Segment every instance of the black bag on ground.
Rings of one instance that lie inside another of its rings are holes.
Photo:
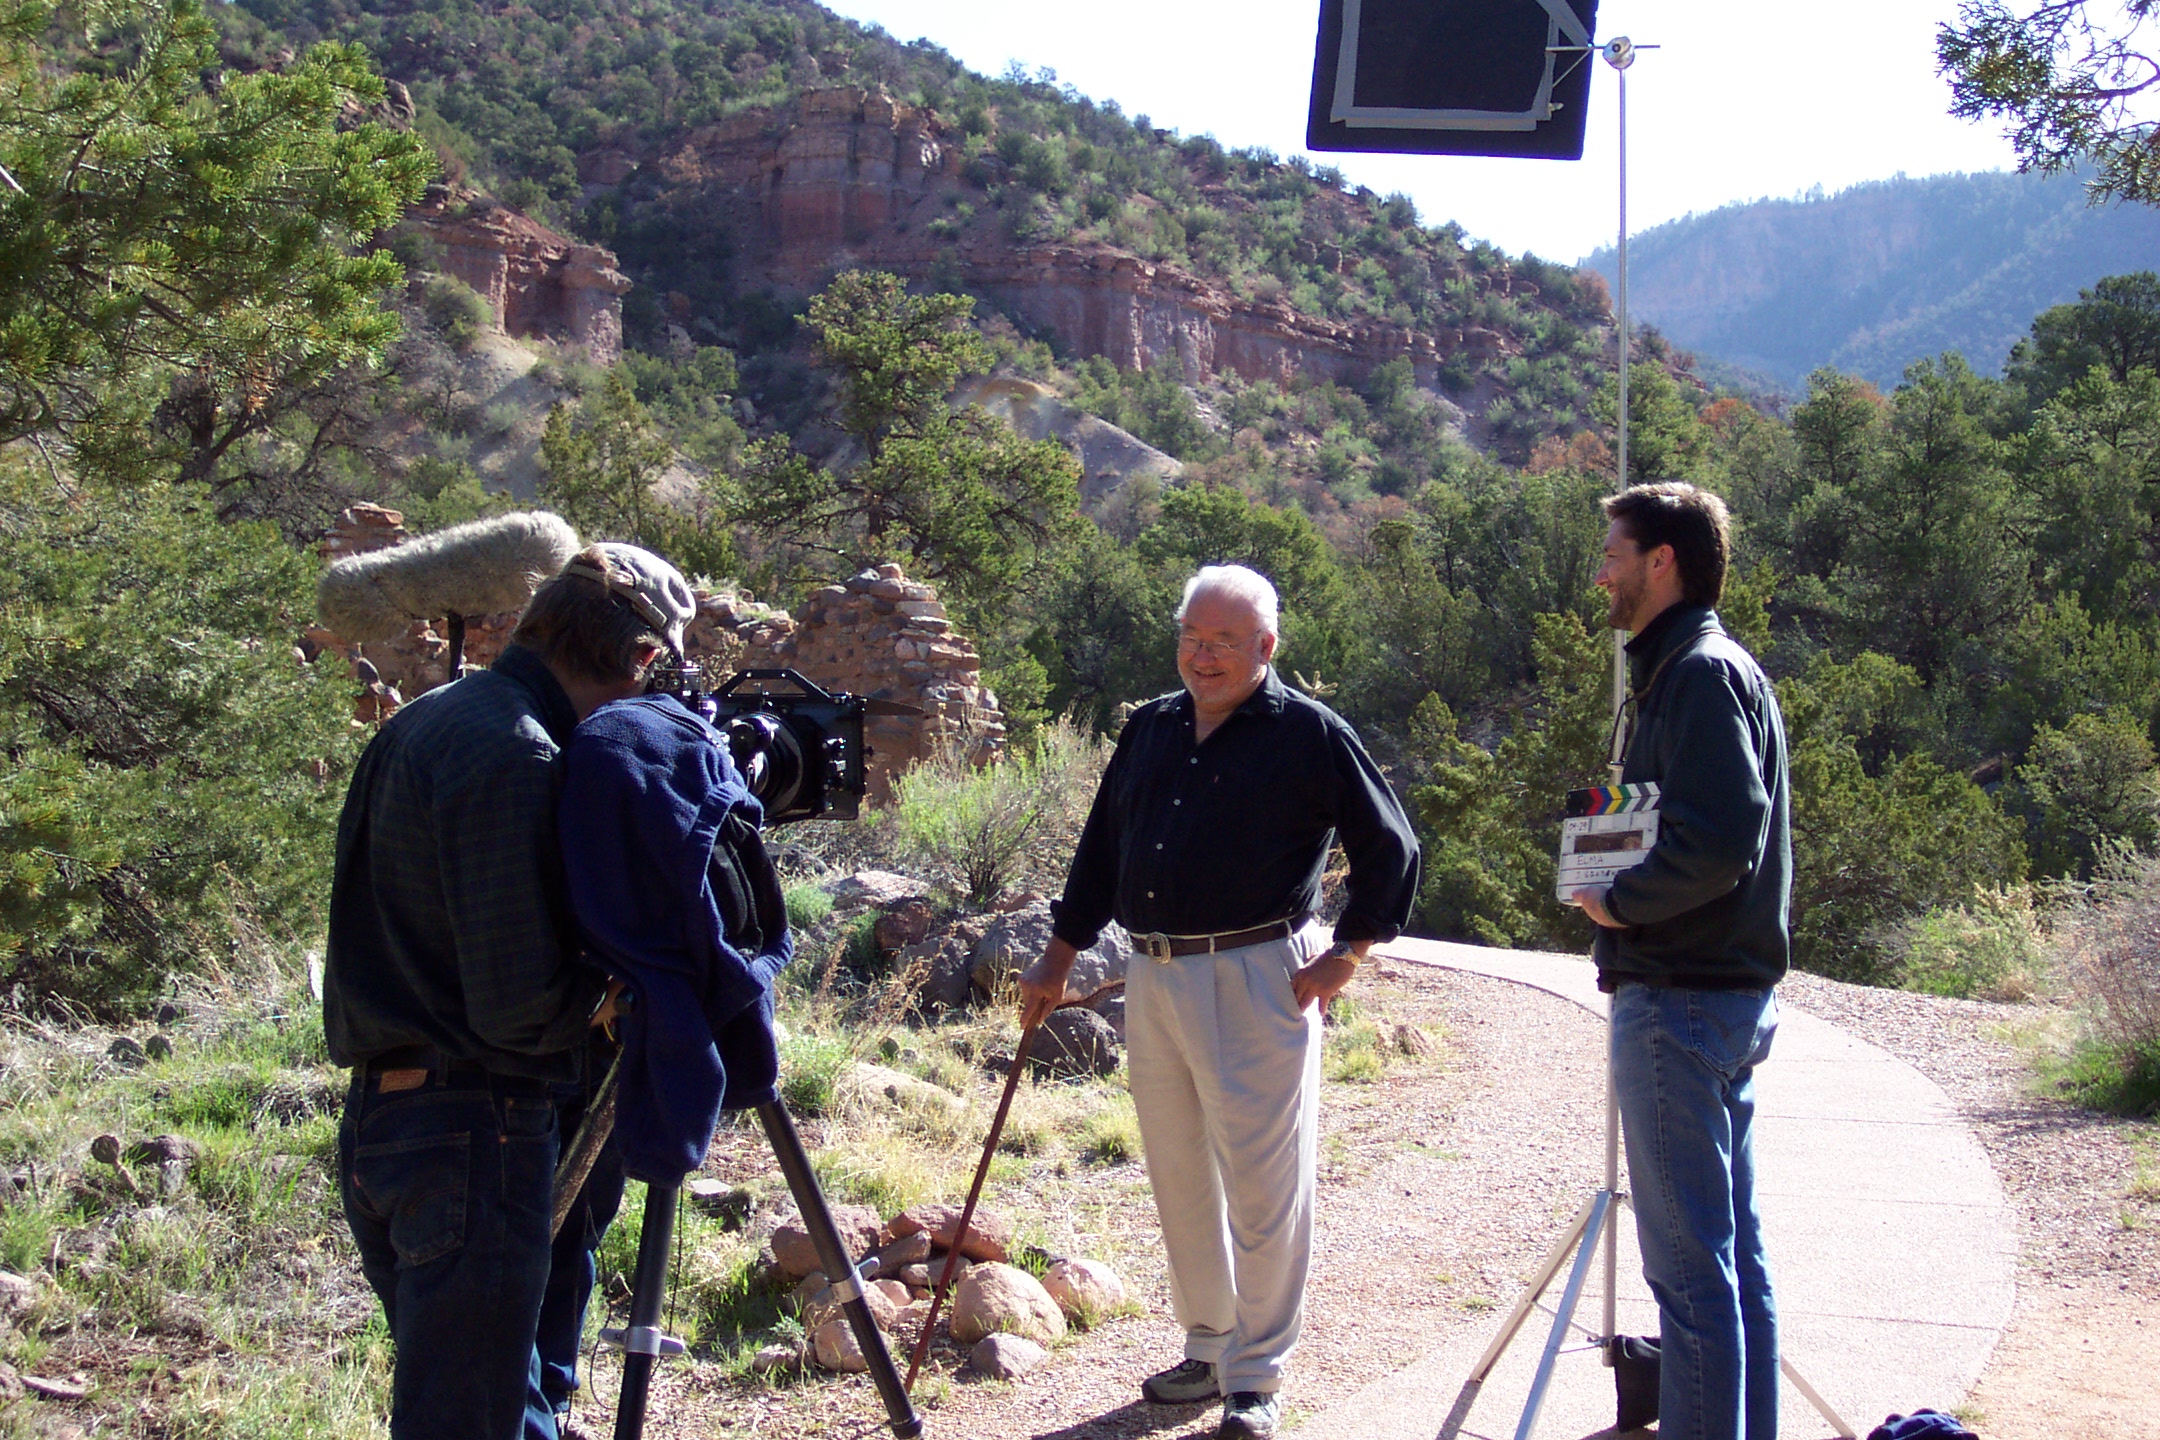
[[[1656,1337],[1616,1336],[1609,1343],[1609,1354],[1615,1378],[1617,1401],[1616,1430],[1626,1431],[1646,1428],[1659,1418],[1660,1342]]]

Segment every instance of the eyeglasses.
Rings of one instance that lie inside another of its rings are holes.
[[[1205,640],[1193,635],[1181,633],[1178,637],[1178,649],[1181,654],[1205,656],[1212,659],[1220,659],[1244,652],[1259,632],[1255,632],[1238,641],[1226,642]]]

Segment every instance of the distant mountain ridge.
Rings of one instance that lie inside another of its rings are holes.
[[[2089,207],[2077,178],[1991,172],[1873,181],[1831,195],[1740,204],[1656,226],[1631,239],[1630,318],[1654,325],[1676,345],[1704,357],[1706,374],[1715,375],[1721,362],[1798,391],[1810,371],[1826,363],[1889,388],[1912,360],[1956,349],[1981,373],[1994,374],[2038,311],[2076,299],[2079,290],[2108,275],[2160,267],[2160,211],[2132,206]],[[1615,252],[1608,246],[1582,262],[1613,282]]]

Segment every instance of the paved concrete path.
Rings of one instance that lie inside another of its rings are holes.
[[[1785,1357],[1862,1437],[1889,1413],[1961,1403],[1980,1373],[2013,1309],[2016,1239],[2011,1212],[1981,1148],[1938,1087],[1910,1066],[1820,1020],[1786,1006],[1770,1061],[1757,1071],[1759,1202],[1780,1306]],[[1483,1387],[1468,1387],[1470,1373],[1506,1316],[1502,1309],[1490,1324],[1351,1396],[1298,1428],[1299,1440],[1510,1440],[1553,1321],[1534,1310]],[[1607,1014],[1587,959],[1403,938],[1378,951],[1397,962],[1442,966],[1526,984]],[[1614,1409],[1613,1379],[1593,1349],[1562,1353],[1535,1428],[1539,1440],[1569,1440],[1608,1432]],[[1617,1329],[1624,1334],[1657,1333],[1656,1310],[1641,1279],[1631,1214],[1622,1215]],[[1783,1440],[1814,1440],[1837,1433],[1789,1383],[1783,1391]],[[1594,1264],[1575,1317],[1594,1332],[1602,1325],[1603,1266]],[[1558,1302],[1566,1268],[1549,1288],[1547,1304]],[[1536,1270],[1541,1254],[1522,1256],[1522,1274]]]

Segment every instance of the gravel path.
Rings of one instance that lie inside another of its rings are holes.
[[[1396,1067],[1374,1084],[1326,1086],[1317,1262],[1308,1295],[1307,1328],[1285,1394],[1291,1417],[1314,1415],[1463,1330],[1486,1333],[1600,1174],[1602,1023],[1576,1005],[1508,981],[1383,962],[1359,982],[1360,1003],[1387,1022],[1418,1024],[1446,1041],[1439,1062]],[[2155,1126],[2092,1117],[2038,1095],[2008,1030],[2034,1021],[2036,1010],[1861,989],[1796,974],[1781,992],[1786,1003],[1825,1018],[1904,1059],[1941,1084],[1979,1135],[2017,1212],[2023,1238],[2019,1311],[1974,1399],[1972,1413],[1991,1440],[2031,1440],[2076,1433],[2160,1436],[2145,1410],[2160,1309],[2160,1183],[2136,1190],[2141,1165],[2155,1165]],[[1118,1241],[1112,1256],[1147,1310],[1060,1345],[1045,1368],[1014,1386],[954,1376],[924,1393],[927,1433],[978,1440],[1104,1440],[1212,1435],[1214,1409],[1141,1405],[1138,1379],[1178,1356],[1155,1220],[1136,1165],[1059,1178],[1030,1200],[1052,1216],[1111,1207]],[[817,1386],[817,1396],[752,1392],[721,1376],[678,1367],[657,1385],[649,1435],[868,1435],[884,1433],[874,1395],[863,1380]],[[604,1406],[581,1416],[595,1434],[607,1433]],[[601,1375],[596,1393],[612,1395],[613,1377]]]

